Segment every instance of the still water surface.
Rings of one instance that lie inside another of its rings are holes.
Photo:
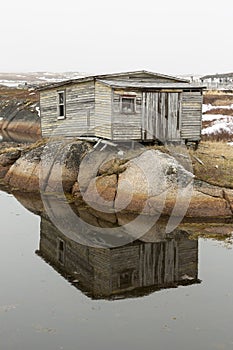
[[[57,350],[61,349],[68,350],[120,350],[136,350],[203,349],[233,349],[233,334],[232,330],[233,318],[233,250],[221,242],[200,239],[196,246],[198,258],[197,272],[200,283],[147,292],[132,296],[114,300],[100,299],[94,300],[70,283],[55,270],[55,265],[44,261],[38,254],[38,250],[43,248],[40,241],[43,234],[40,227],[41,218],[31,213],[26,209],[11,195],[0,191],[0,223],[1,227],[0,236],[0,274],[1,278],[0,299],[0,350]]]

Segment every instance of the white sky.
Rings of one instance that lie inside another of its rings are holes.
[[[0,71],[4,72],[17,71],[72,71],[92,73],[106,73],[140,69],[144,69],[167,74],[201,74],[233,71],[233,0],[228,0],[217,1],[211,0],[172,0],[146,0],[142,1],[122,0],[113,1],[101,0],[92,1],[68,0],[63,1],[47,0],[34,1],[28,0],[12,1],[8,0],[1,3],[0,8],[1,19],[0,24],[1,38]]]

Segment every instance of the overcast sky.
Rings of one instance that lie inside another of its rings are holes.
[[[90,1],[68,0],[62,1],[46,0],[34,1],[28,0],[12,1],[8,0],[0,3],[1,14],[0,27],[1,33],[0,72],[19,71],[73,71],[91,73],[106,73],[133,70],[144,69],[167,74],[201,74],[233,71],[233,0],[223,0],[216,2],[212,0],[200,0],[190,1],[186,0],[166,1],[147,0],[141,1],[124,0],[112,1],[102,0]]]

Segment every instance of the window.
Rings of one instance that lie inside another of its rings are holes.
[[[58,94],[58,119],[65,119],[65,91],[59,91]]]
[[[121,112],[125,114],[134,114],[136,111],[136,98],[134,97],[121,97],[120,104],[121,102]]]
[[[58,261],[62,264],[64,264],[65,260],[65,242],[63,240],[59,239],[58,240],[57,244],[58,246]]]
[[[134,283],[135,273],[136,272],[132,269],[127,269],[129,270],[122,271],[118,276],[118,288],[122,289],[126,289],[132,287]]]

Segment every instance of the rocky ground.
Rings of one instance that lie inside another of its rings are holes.
[[[93,142],[75,140],[64,145],[62,140],[58,140],[52,144],[47,144],[45,139],[35,144],[5,148],[0,151],[0,174],[2,181],[11,189],[38,194],[42,192],[59,194],[64,191],[69,199],[81,208],[91,207],[100,212],[107,211],[107,216],[112,215],[115,219],[115,212],[137,214],[142,212],[146,215],[156,215],[161,212],[165,215],[171,214],[178,199],[178,216],[180,208],[182,211],[192,188],[192,180],[194,180],[191,202],[187,207],[186,217],[206,218],[211,217],[232,217],[233,211],[233,152],[232,146],[222,143],[211,143],[203,142],[197,151],[190,150],[189,154],[194,171],[194,178],[190,168],[190,164],[179,149],[171,154],[166,148],[157,146],[145,148],[127,149],[120,149],[108,146],[101,151],[103,144],[95,148]],[[81,215],[88,215],[86,208]],[[39,182],[40,176],[43,182]]]

